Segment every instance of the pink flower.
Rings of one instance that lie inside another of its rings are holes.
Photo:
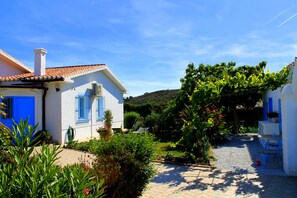
[[[83,166],[84,170],[88,170],[90,167],[88,165],[84,164]]]
[[[85,195],[88,196],[90,192],[88,188],[86,188],[85,191]]]

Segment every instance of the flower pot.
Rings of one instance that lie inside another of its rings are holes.
[[[109,132],[99,132],[100,138],[101,139],[109,139]]]

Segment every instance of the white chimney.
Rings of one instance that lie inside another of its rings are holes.
[[[46,59],[46,55],[47,51],[45,49],[41,48],[36,48],[38,49],[34,49],[35,56],[34,67],[34,75],[37,76],[45,75]]]

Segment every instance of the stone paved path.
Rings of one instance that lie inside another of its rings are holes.
[[[80,151],[78,151],[70,149],[60,148],[60,152],[61,151],[58,155],[58,157],[57,164],[63,166],[69,165],[77,163],[81,163],[83,162],[89,164],[91,164],[93,159],[96,157],[92,154]],[[35,151],[39,153],[41,148],[42,147],[35,147]]]
[[[297,198],[297,177],[292,177],[261,175],[255,173],[231,171],[225,171],[223,170],[198,167],[192,167],[173,165],[156,164],[159,173],[156,177],[152,179],[147,188],[144,192],[142,198],[194,198],[198,197],[213,198],[219,198],[224,197],[229,198],[236,197],[240,197],[283,198]],[[61,148],[62,152],[58,155],[59,159],[57,163],[63,166],[70,164],[81,162],[81,158],[91,161],[94,156],[83,152]],[[40,148],[36,148],[37,153]]]
[[[276,197],[281,198],[281,197],[288,198],[297,198],[297,177],[274,176],[245,173],[233,171],[225,171],[216,169],[212,170],[208,168],[188,167],[173,165],[169,165],[157,164],[159,173],[150,183],[147,190],[143,194],[142,198],[169,198],[173,197],[184,198],[199,198],[203,197],[208,198],[219,198],[224,197],[228,198],[237,197],[251,197],[272,198]]]
[[[227,143],[218,146],[217,148],[213,149],[216,158],[215,165],[218,168],[222,170],[231,170],[239,172],[239,171],[262,174],[267,175],[284,176],[286,175],[283,170],[282,161],[277,158],[278,157],[270,158],[267,162],[267,167],[261,166],[255,166],[255,162],[258,161],[262,162],[261,153],[265,149],[259,144],[258,134],[247,134],[245,135],[233,135],[229,137],[231,141]]]

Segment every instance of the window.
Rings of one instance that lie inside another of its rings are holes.
[[[80,95],[76,97],[76,109],[77,121],[80,122],[87,122],[89,119],[90,109],[90,97],[85,95]]]
[[[5,97],[2,101],[5,105],[4,111],[5,115],[6,116],[2,116],[3,119],[11,119],[13,116],[13,98],[9,97]]]
[[[97,100],[97,119],[99,120],[103,120],[103,116],[105,108],[105,101],[103,97],[98,97]]]

